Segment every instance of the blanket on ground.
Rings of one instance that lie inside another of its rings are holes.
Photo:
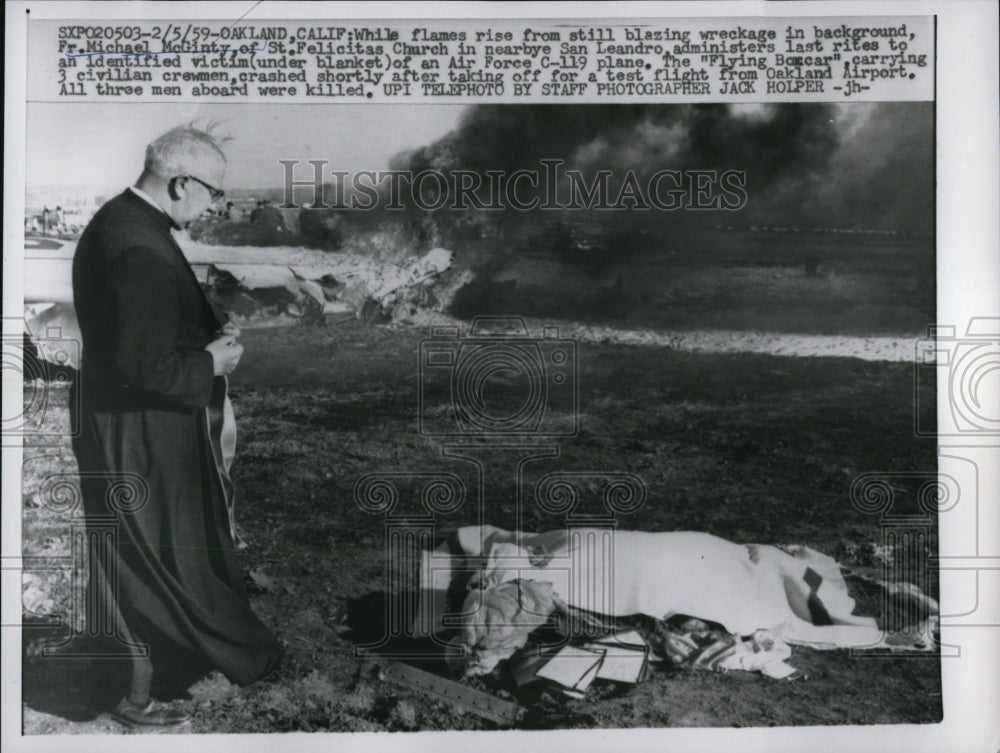
[[[420,607],[415,632],[430,635],[445,627],[459,627],[458,642],[483,659],[473,665],[485,672],[527,640],[527,634],[562,603],[576,612],[617,617],[640,614],[663,620],[682,615],[717,624],[731,635],[748,639],[732,643],[745,646],[739,654],[750,659],[707,667],[762,669],[776,677],[790,674],[777,664],[789,656],[788,645],[805,645],[817,648],[890,648],[894,650],[931,650],[938,604],[912,587],[901,591],[918,602],[923,619],[904,633],[886,634],[873,617],[857,615],[839,564],[833,558],[804,546],[743,545],[701,532],[645,532],[592,528],[569,528],[540,533],[511,531],[491,526],[470,526],[459,529],[447,542],[422,556]],[[544,584],[553,598],[537,599],[538,584]],[[516,582],[533,585],[522,590],[498,587]]]

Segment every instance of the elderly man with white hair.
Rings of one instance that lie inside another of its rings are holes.
[[[84,341],[80,377],[74,387],[74,449],[80,468],[84,510],[94,530],[112,520],[114,536],[90,536],[90,566],[87,609],[91,635],[101,632],[117,641],[131,657],[131,684],[112,716],[133,728],[182,725],[189,717],[180,707],[152,699],[154,673],[161,687],[181,688],[213,669],[221,670],[231,681],[245,685],[273,671],[283,652],[282,645],[252,611],[235,553],[231,482],[227,471],[235,438],[222,430],[232,415],[226,395],[226,376],[236,368],[242,354],[237,328],[220,322],[170,231],[187,225],[220,197],[227,162],[218,141],[206,132],[189,126],[171,129],[148,145],[143,171],[135,185],[104,204],[82,234],[73,262],[74,301]]]

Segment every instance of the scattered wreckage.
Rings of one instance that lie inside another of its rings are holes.
[[[181,246],[214,307],[229,314],[243,329],[300,324],[331,324],[354,317],[372,325],[404,320],[421,312],[441,312],[449,306],[456,292],[472,280],[472,272],[453,267],[453,254],[445,248],[435,248],[419,256],[411,256],[399,261],[380,261],[360,254],[317,251],[295,247],[240,247],[205,245],[180,237]],[[29,236],[25,237],[25,315],[27,330],[44,361],[76,367],[76,354],[64,343],[81,341],[73,307],[71,270],[75,241]]]

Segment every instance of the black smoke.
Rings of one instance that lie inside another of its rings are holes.
[[[561,160],[565,167],[591,176],[598,170],[611,170],[614,188],[629,170],[642,180],[660,170],[740,170],[746,174],[748,202],[739,212],[675,213],[666,216],[661,212],[592,213],[591,221],[613,223],[663,223],[669,226],[716,223],[841,227],[928,231],[933,223],[933,111],[931,102],[847,105],[818,103],[782,103],[745,106],[721,104],[652,105],[648,104],[578,105],[478,105],[469,109],[455,130],[424,148],[398,155],[392,167],[411,170],[472,171],[485,175],[487,171],[540,170],[542,160]]]

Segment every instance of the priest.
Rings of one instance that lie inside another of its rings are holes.
[[[237,684],[249,684],[274,670],[284,647],[252,611],[237,558],[229,464],[235,438],[225,379],[238,365],[242,352],[236,327],[220,322],[170,231],[187,225],[220,199],[227,161],[218,141],[208,133],[186,125],[168,131],[149,144],[138,182],[102,206],[82,234],[73,261],[74,302],[83,338],[82,366],[73,390],[74,450],[79,464],[86,521],[113,522],[113,536],[91,536],[87,611],[90,635],[100,631],[115,639],[131,657],[131,681],[113,716],[132,728],[182,725],[189,717],[179,707],[151,698],[154,675],[192,681],[216,668]]]

